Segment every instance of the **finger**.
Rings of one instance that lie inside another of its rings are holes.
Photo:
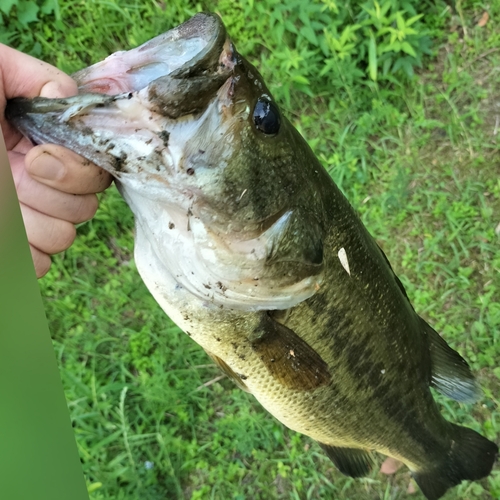
[[[58,76],[58,80],[52,80],[44,84],[42,88],[40,89],[39,96],[49,98],[62,98],[72,96],[78,94],[78,89],[76,83],[69,76],[55,68],[53,68],[57,70]]]
[[[15,97],[35,97],[41,95],[48,97],[60,97],[72,95],[76,95],[77,91],[77,85],[68,75],[51,65],[35,58],[4,45],[0,44],[1,64],[1,70],[5,77],[2,82],[4,94],[7,99]]]
[[[10,151],[12,151],[26,155],[28,151],[32,149],[33,148],[33,144],[30,140],[25,137],[22,137],[15,145]]]
[[[81,223],[90,219],[95,215],[98,207],[98,200],[95,194],[81,195],[75,195],[62,192],[39,182],[30,176],[24,167],[24,155],[9,152],[9,158],[19,201],[41,213],[76,224]]]
[[[37,211],[46,215],[76,224],[82,223],[91,219],[96,213],[98,206],[98,201],[97,196],[93,194],[83,195],[73,195],[61,192],[40,183],[27,176],[28,181],[20,184],[18,190],[18,195],[19,201]]]
[[[68,75],[51,65],[4,45],[0,43],[0,125],[6,139],[7,150],[11,150],[22,137],[5,119],[4,114],[6,100],[15,97],[35,97],[41,95],[48,97],[65,97],[77,94],[77,85]]]
[[[28,152],[25,159],[26,168],[32,177],[42,183],[67,193],[78,194],[85,194],[101,192],[110,185],[112,178],[109,174],[94,164],[66,148],[56,145],[51,144],[34,147]]]
[[[70,223],[41,213],[21,203],[21,210],[28,238],[29,243],[36,248],[41,251],[48,254],[54,254],[66,250],[73,242],[76,236],[76,231],[74,226]]]
[[[403,463],[398,460],[393,458],[394,457],[387,457],[385,461],[383,463],[380,469],[380,472],[387,475],[392,475],[396,473],[403,465]]]
[[[40,278],[44,276],[49,270],[51,266],[51,260],[49,256],[31,245],[30,244],[30,248],[33,261],[37,277]]]

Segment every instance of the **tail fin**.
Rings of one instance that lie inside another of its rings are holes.
[[[489,475],[498,455],[498,446],[471,429],[452,424],[455,435],[450,449],[447,454],[444,462],[438,467],[413,473],[413,477],[428,500],[437,500],[451,487],[457,485],[463,480],[477,480]]]

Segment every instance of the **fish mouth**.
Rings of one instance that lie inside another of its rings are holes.
[[[241,139],[259,133],[253,128],[251,110],[258,95],[269,95],[257,71],[236,52],[219,17],[211,14],[199,14],[183,24],[135,49],[114,54],[102,61],[73,75],[79,86],[79,94],[65,99],[16,99],[8,102],[5,115],[22,133],[36,143],[55,143],[70,149],[112,174],[121,193],[135,215],[136,231],[135,255],[139,271],[149,286],[167,287],[175,283],[206,304],[245,309],[286,309],[315,294],[321,280],[322,266],[316,261],[303,272],[302,259],[287,251],[281,257],[276,248],[287,244],[283,236],[300,228],[292,211],[278,210],[270,214],[256,215],[263,224],[248,218],[232,221],[234,210],[225,200],[232,199],[231,187],[234,182],[239,188],[246,180],[234,179],[226,172],[246,154]],[[289,255],[299,262],[301,272],[288,270]]]
[[[100,62],[79,71],[72,75],[78,85],[80,93],[96,93],[114,95],[121,93],[138,91],[150,84],[156,79],[168,76],[174,79],[200,76],[215,72],[221,58],[228,60],[228,54],[221,54],[227,39],[226,30],[220,18],[213,14],[202,13],[196,15],[184,23],[132,50],[117,52]]]
[[[188,115],[196,120],[215,98],[228,98],[225,91],[234,72],[238,57],[219,16],[201,12],[182,24],[134,49],[115,53],[104,60],[72,75],[78,85],[79,95],[62,99],[35,98],[31,99],[18,98],[8,101],[5,111],[6,118],[35,144],[54,143],[67,147],[119,178],[127,165],[133,165],[128,137],[134,137],[139,162],[148,158],[152,164],[171,164],[175,159],[169,158],[167,139],[174,127],[174,121]]]

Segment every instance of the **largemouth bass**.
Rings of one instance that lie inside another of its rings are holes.
[[[110,172],[136,218],[135,261],[145,283],[166,314],[213,358],[223,371],[285,425],[316,440],[340,471],[355,478],[368,474],[373,450],[405,462],[428,500],[439,499],[447,489],[466,479],[477,480],[491,473],[499,447],[473,430],[445,421],[431,395],[430,386],[456,400],[471,404],[480,393],[466,362],[414,310],[403,287],[380,248],[304,140],[279,109],[258,71],[235,50],[219,17],[201,13],[180,26],[128,52],[119,52],[75,75],[81,94],[67,99],[15,99],[7,105],[7,118],[35,143],[50,142],[66,146]]]

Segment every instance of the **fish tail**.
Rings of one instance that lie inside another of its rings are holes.
[[[498,456],[498,446],[471,429],[452,424],[452,429],[451,435],[453,436],[450,449],[446,455],[445,461],[431,469],[413,472],[413,476],[421,490],[428,500],[437,500],[450,488],[458,484],[463,480],[477,480],[488,476]]]

